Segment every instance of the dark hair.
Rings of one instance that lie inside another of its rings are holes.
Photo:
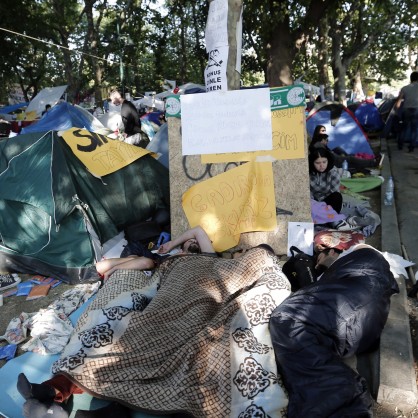
[[[319,135],[320,135],[320,130],[324,128],[326,129],[327,128],[323,125],[317,125],[314,130],[312,137],[312,141],[313,140]]]
[[[327,148],[323,147],[319,147],[317,148],[313,147],[310,152],[309,155],[309,171],[314,174],[318,173],[314,165],[314,161],[318,159],[319,158],[325,158],[328,160],[328,164],[326,169],[325,172],[329,171],[333,168],[334,164],[334,158],[331,152]]]
[[[411,82],[415,82],[418,81],[418,71],[413,71],[410,76],[410,80]]]

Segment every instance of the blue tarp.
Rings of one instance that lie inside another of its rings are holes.
[[[62,102],[52,107],[50,111],[42,116],[40,120],[22,129],[21,133],[23,134],[37,132],[44,132],[52,130],[60,131],[61,130],[66,130],[75,127],[87,129],[89,131],[95,131],[93,116],[87,112],[66,102]]]
[[[3,107],[0,108],[0,114],[7,114],[15,111],[24,107],[28,106],[29,102],[24,102],[20,103]]]

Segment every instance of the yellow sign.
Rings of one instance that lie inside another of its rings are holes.
[[[272,129],[273,151],[268,151],[246,152],[218,154],[207,154],[201,156],[202,164],[215,163],[223,163],[239,161],[254,161],[260,157],[270,157],[277,160],[304,158],[305,154],[305,125],[304,121],[305,115],[305,111],[304,107],[295,107],[282,110],[276,110],[271,112],[272,122]],[[254,135],[258,134],[254,131]]]
[[[103,176],[114,172],[126,166],[145,155],[150,154],[148,150],[116,140],[79,128],[72,128],[60,133],[73,152],[88,169],[90,172],[97,176]]]
[[[270,231],[277,228],[276,207],[272,166],[271,162],[264,162],[260,163],[250,162],[197,184],[186,191],[183,195],[182,206],[191,227],[199,225],[205,230],[212,241],[216,251],[222,252],[237,245],[239,241],[241,233],[253,231]]]

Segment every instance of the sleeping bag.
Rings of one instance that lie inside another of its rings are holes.
[[[391,295],[400,291],[390,269],[389,264],[379,252],[371,248],[361,248],[339,258],[324,272],[319,281],[301,289],[290,296],[275,309],[271,317],[269,326],[277,365],[289,394],[288,418],[313,417],[323,418],[362,417],[372,417],[372,399],[366,385],[366,380],[344,363],[342,358],[376,349],[389,312]]]

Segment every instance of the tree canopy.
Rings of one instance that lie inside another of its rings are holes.
[[[1,78],[0,101],[5,104],[9,88],[18,83],[27,99],[46,86],[68,84],[69,100],[78,102],[88,95],[94,95],[96,102],[100,102],[112,88],[116,87],[135,96],[148,91],[161,91],[165,79],[176,80],[178,85],[188,82],[203,84],[203,75],[207,60],[204,37],[209,2],[201,0],[2,0],[0,7],[2,22],[0,30],[0,44],[3,55],[0,65]],[[346,91],[371,80],[381,83],[405,78],[405,70],[416,68],[418,47],[417,34],[418,5],[415,0],[349,0],[344,2],[332,0],[244,0],[243,25],[242,82],[247,85],[267,83],[271,86],[290,85],[296,78],[333,88],[336,99],[344,100]]]

